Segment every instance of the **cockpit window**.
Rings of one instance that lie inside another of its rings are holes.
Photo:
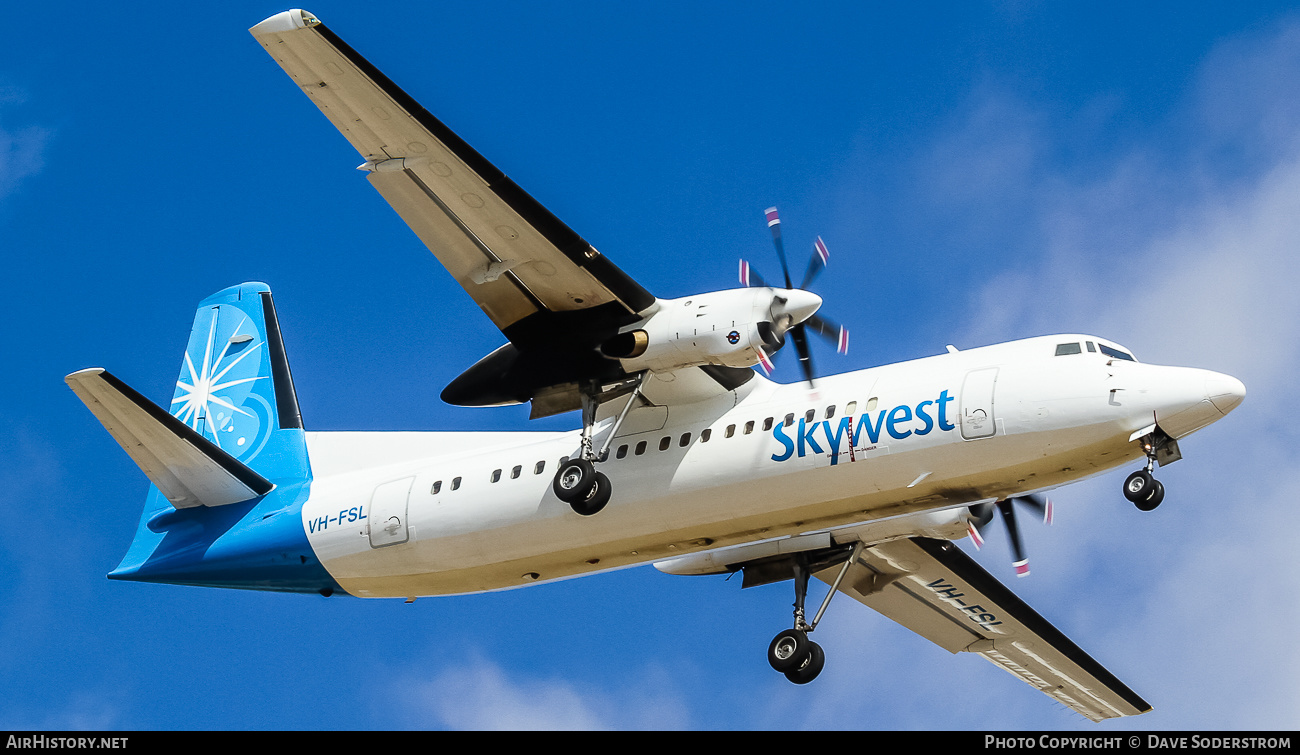
[[[1121,350],[1099,343],[1098,345],[1102,353],[1112,358],[1130,361],[1136,361],[1133,356]]]
[[[1081,345],[1077,342],[1069,343],[1058,344],[1055,351],[1056,356],[1076,354],[1082,353]]]

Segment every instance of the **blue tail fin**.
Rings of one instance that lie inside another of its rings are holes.
[[[232,475],[244,488],[228,482],[193,505],[190,497],[166,497],[157,484],[151,490],[129,550],[110,579],[330,594],[339,589],[312,551],[302,525],[301,508],[310,493],[311,475],[304,430],[269,287],[261,283],[247,283],[218,292],[199,304],[171,404],[162,408],[172,417],[158,418],[142,398],[99,369],[69,375],[69,384],[102,404],[110,433],[118,426],[148,434],[143,426],[164,428],[164,441],[149,438],[142,468],[183,466],[176,489],[194,489]],[[186,466],[192,456],[207,466],[196,471]],[[107,381],[116,391],[100,390],[97,380]],[[220,494],[233,488],[232,502],[220,500]],[[241,501],[240,489],[252,490],[255,496]],[[200,451],[187,456],[189,446]]]
[[[218,292],[199,304],[169,411],[172,415],[258,473],[277,484],[310,478],[300,412],[269,287],[261,283],[247,283]]]

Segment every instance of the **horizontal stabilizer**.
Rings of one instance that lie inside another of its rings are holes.
[[[275,485],[105,370],[93,368],[69,374],[64,380],[151,481],[176,508],[225,505],[249,500],[267,494]]]

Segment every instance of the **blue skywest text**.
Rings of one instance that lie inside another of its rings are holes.
[[[856,419],[845,415],[833,428],[830,420],[808,422],[805,418],[800,418],[793,438],[788,435],[784,423],[777,423],[772,430],[772,437],[781,444],[783,451],[770,456],[776,462],[786,461],[796,455],[801,458],[810,452],[818,454],[829,453],[832,466],[837,464],[841,446],[847,440],[852,447],[857,447],[864,431],[870,444],[879,443],[883,433],[899,441],[913,435],[922,436],[931,433],[937,426],[940,431],[952,431],[956,426],[948,420],[947,405],[954,400],[945,389],[936,400],[922,401],[914,407],[904,404],[874,413],[866,412]],[[817,440],[819,427],[827,447],[825,451]]]

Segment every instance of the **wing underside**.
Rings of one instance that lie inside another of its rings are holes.
[[[949,651],[976,653],[1093,721],[1144,713],[1152,708],[1142,699],[951,542],[913,537],[865,547],[838,590]],[[817,573],[816,577],[832,584],[839,567]]]
[[[521,325],[535,315],[592,311],[602,319],[622,320],[652,307],[655,298],[586,242],[310,14],[295,10],[276,15],[250,29],[253,35],[361,155],[371,183],[499,328],[515,341],[512,329],[530,333],[538,328]]]

